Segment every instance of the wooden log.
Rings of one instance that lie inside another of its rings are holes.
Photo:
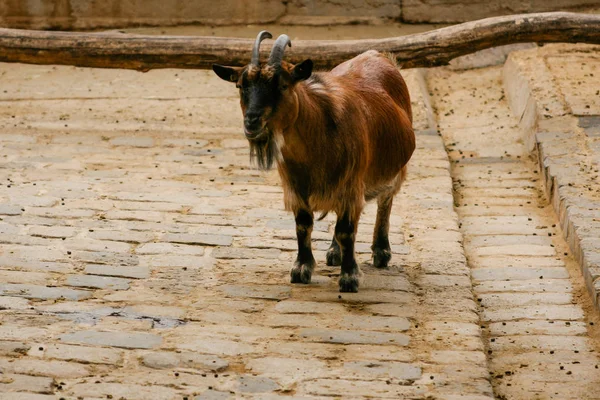
[[[533,42],[543,43],[560,42],[600,44],[600,15],[559,12],[513,15],[483,19],[426,32],[406,36],[380,39],[327,41],[323,40],[299,40],[292,43],[292,47],[286,51],[286,60],[295,63],[308,58],[313,60],[317,67],[328,68],[370,49],[393,53],[402,67],[427,67],[447,64],[451,59],[480,50],[506,44]],[[159,36],[112,33],[89,33],[0,29],[0,62],[12,62],[36,64],[54,64],[87,67],[131,69],[142,71],[160,68],[179,68],[208,69],[215,63],[231,65],[243,65],[249,62],[253,39],[181,36]],[[263,44],[262,59],[266,59],[272,41],[268,40]]]

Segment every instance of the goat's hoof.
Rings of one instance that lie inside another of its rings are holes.
[[[339,292],[349,292],[354,293],[358,292],[359,284],[359,274],[351,274],[353,275],[342,273],[339,279]]]
[[[311,281],[311,277],[315,266],[315,262],[309,263],[305,263],[303,264],[298,261],[296,261],[290,272],[291,278],[291,283],[296,283],[309,284]]]
[[[390,249],[384,249],[377,248],[373,249],[373,266],[380,269],[387,268],[388,264],[391,259],[392,255]]]
[[[340,266],[342,261],[341,259],[341,255],[339,251],[340,250],[329,249],[326,254],[326,265],[329,266]]]

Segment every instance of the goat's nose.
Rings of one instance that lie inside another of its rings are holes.
[[[256,113],[247,113],[245,117],[245,123],[246,127],[250,128],[254,128],[258,126],[260,122],[260,114]]]

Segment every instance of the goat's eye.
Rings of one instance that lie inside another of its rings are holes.
[[[280,89],[282,92],[287,90],[288,89],[288,85],[282,85],[281,84]]]

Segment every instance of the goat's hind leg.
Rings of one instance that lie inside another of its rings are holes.
[[[357,292],[359,285],[360,271],[355,258],[355,254],[354,250],[356,233],[360,211],[356,217],[352,218],[347,212],[339,216],[335,228],[335,239],[339,246],[341,254],[341,272],[339,280],[339,288],[340,292]]]
[[[310,283],[313,270],[316,264],[312,251],[311,244],[311,235],[313,227],[313,213],[301,208],[295,214],[296,229],[298,245],[298,253],[297,258],[290,272],[291,278],[291,283],[302,283],[306,284]]]
[[[385,268],[387,267],[392,255],[389,240],[389,220],[394,196],[393,192],[388,192],[378,196],[378,205],[376,221],[373,239],[373,243],[371,248],[373,252],[373,265],[377,268]]]
[[[341,251],[339,246],[335,238],[335,233],[331,243],[331,244],[326,254],[326,265],[329,266],[340,266],[342,261],[341,260]]]
[[[376,221],[374,232],[372,248],[373,254],[373,265],[378,268],[386,268],[392,256],[389,240],[389,223],[394,195],[399,192],[400,188],[406,177],[407,169],[405,165],[399,173],[390,189],[385,191],[378,196],[378,205]]]

